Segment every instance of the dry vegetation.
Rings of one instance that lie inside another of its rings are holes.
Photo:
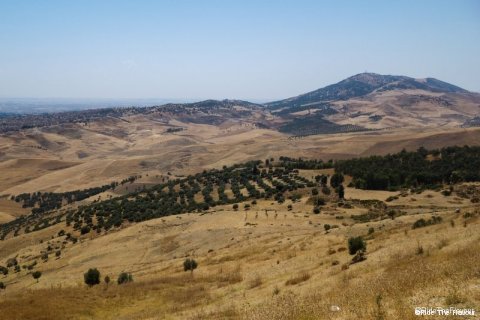
[[[361,319],[414,319],[413,308],[417,306],[444,306],[473,307],[480,313],[480,237],[479,204],[470,200],[479,194],[464,185],[459,187],[460,193],[448,197],[434,190],[416,194],[346,188],[345,197],[349,200],[341,206],[331,198],[318,214],[312,214],[313,200],[307,192],[297,201],[286,200],[283,204],[261,199],[247,211],[241,202],[237,211],[230,205],[211,208],[206,212],[185,214],[125,225],[100,237],[92,233],[78,237],[78,242],[62,245],[64,238],[56,235],[64,225],[56,225],[39,231],[0,241],[0,266],[15,255],[25,266],[37,261],[35,269],[43,272],[37,284],[28,268],[0,277],[8,287],[0,292],[0,319]],[[416,129],[306,137],[294,141],[273,130],[253,128],[250,124],[237,121],[219,126],[185,123],[175,120],[167,125],[143,116],[135,116],[128,122],[117,120],[93,122],[86,126],[71,125],[81,139],[73,139],[62,132],[35,130],[45,147],[37,148],[39,139],[26,136],[1,136],[2,155],[0,189],[4,195],[41,191],[64,191],[92,187],[142,173],[142,179],[115,192],[104,193],[85,202],[103,199],[157,183],[163,176],[175,177],[254,159],[284,156],[330,159],[393,152],[405,148],[411,150],[425,144],[435,148],[455,144],[479,144],[479,129]],[[353,236],[363,236],[367,242],[366,260],[352,265],[346,241]],[[25,210],[3,197],[0,201],[0,224],[23,214]],[[94,267],[100,269],[102,284],[90,288],[83,284],[83,273]],[[421,218],[428,219],[434,214],[442,217],[443,222],[412,230],[413,223]],[[384,201],[395,212],[392,219],[384,210],[367,205],[363,201],[372,199]],[[184,272],[182,264],[187,256],[199,262],[194,273]],[[116,279],[121,272],[132,272],[133,283],[117,286]],[[56,256],[51,252],[47,262],[40,258],[48,245],[61,247],[61,255]],[[186,128],[181,131],[165,134],[172,124]],[[324,172],[300,171],[300,175],[308,178]],[[108,286],[102,282],[107,274],[113,280]]]
[[[405,215],[392,219],[360,223],[345,219],[347,225],[324,232],[322,225],[338,219],[327,214],[305,216],[286,211],[286,203],[275,208],[281,213],[277,219],[247,212],[247,217],[255,226],[244,226],[245,213],[222,209],[205,215],[189,214],[144,222],[98,238],[80,240],[80,244],[66,249],[63,258],[38,265],[44,274],[38,284],[25,272],[6,276],[7,289],[0,293],[1,319],[276,319],[414,319],[413,308],[417,306],[452,306],[480,308],[479,208],[467,205],[458,212],[451,208],[433,209],[444,218],[441,223],[413,230],[412,223],[427,214]],[[124,285],[102,284],[90,288],[81,283],[83,272],[94,266],[113,279],[123,270],[131,270],[135,282]],[[367,261],[350,265],[351,256],[345,248],[350,235],[364,235],[367,240]],[[200,266],[192,273],[183,271],[182,263],[185,256],[194,256]],[[260,210],[271,203],[262,200],[254,210]],[[308,203],[296,203],[299,211],[307,210]],[[360,210],[337,208],[336,215],[344,215],[343,211]],[[445,197],[438,192],[432,196],[439,199]],[[368,236],[368,229],[373,226],[376,231]],[[107,251],[100,250],[106,243],[110,243]],[[129,254],[124,253],[126,240]],[[137,234],[143,234],[139,239],[132,239]],[[417,252],[420,245],[423,252]]]

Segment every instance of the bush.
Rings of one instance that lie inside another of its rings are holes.
[[[238,204],[234,204],[233,207],[233,208],[235,211],[238,210],[238,206],[239,208]]]
[[[89,226],[83,226],[81,229],[81,234],[83,235],[89,233],[91,229],[90,228]]]
[[[40,281],[38,279],[41,277],[42,273],[43,272],[37,271],[36,271],[32,273],[32,277],[38,281],[36,282]]]
[[[322,193],[326,195],[330,195],[331,191],[329,187],[328,186],[324,186],[323,188],[322,186]]]
[[[331,229],[331,226],[328,224],[324,224],[324,228],[326,232],[327,231]]]
[[[314,188],[313,187],[312,191],[311,191],[313,196],[317,196],[319,192],[318,193],[318,189]]]
[[[108,285],[109,284],[111,279],[110,278],[108,275],[106,277],[105,275],[104,282]]]
[[[2,282],[0,282],[0,290],[2,290],[6,289],[6,285]]]
[[[319,214],[320,212],[320,208],[316,207],[313,209],[313,213],[315,214]]]
[[[339,185],[337,189],[336,187],[336,191],[338,195],[339,199],[344,199],[344,189],[343,185]]]
[[[412,229],[420,228],[425,227],[431,225],[437,224],[442,222],[442,218],[439,216],[432,216],[431,219],[426,220],[422,218],[416,221],[415,222],[412,226]]]
[[[5,266],[0,266],[0,273],[4,275],[7,275],[9,271],[8,268],[4,267]]]
[[[418,228],[425,227],[427,224],[426,220],[422,218],[423,219],[420,219],[416,221],[415,222],[412,227],[414,229]]]
[[[356,254],[358,250],[359,251],[365,251],[366,249],[366,244],[362,237],[360,236],[358,237],[353,237],[349,238],[348,242],[349,254],[352,255]]]
[[[334,173],[336,174],[333,174],[330,180],[330,184],[333,188],[337,188],[338,187],[343,183],[344,179],[344,178],[343,174],[339,173]]]
[[[55,255],[56,257],[60,257],[61,255],[61,251],[59,250],[57,251],[56,251]]]
[[[17,265],[18,263],[16,258],[10,258],[9,260],[8,258],[6,265],[7,263],[7,268],[13,267]]]
[[[368,230],[368,234],[370,235],[374,233],[374,228],[372,227],[371,226]]]
[[[191,271],[193,274],[193,270],[197,268],[198,264],[197,263],[194,259],[191,259],[187,258],[184,262],[183,267],[184,265],[184,271]]]
[[[365,260],[366,260],[365,254],[363,250],[359,250],[352,259],[351,264],[353,264],[361,262]]]
[[[133,278],[131,274],[130,273],[122,272],[119,276],[117,280],[117,282],[119,285],[131,282],[133,282]]]
[[[100,283],[100,272],[95,268],[90,268],[84,275],[84,280],[85,284],[86,284],[91,287],[91,286],[96,285]]]

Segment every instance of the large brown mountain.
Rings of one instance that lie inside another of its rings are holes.
[[[383,75],[371,73],[362,73],[320,89],[283,100],[267,103],[266,106],[274,113],[289,121],[280,127],[280,131],[295,134],[304,134],[325,133],[331,130],[323,128],[336,128],[333,132],[369,129],[382,129],[396,127],[453,126],[470,126],[478,122],[474,120],[480,113],[480,94],[467,91],[457,86],[432,78],[418,79],[402,76]]]

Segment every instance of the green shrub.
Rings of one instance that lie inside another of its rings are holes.
[[[331,178],[330,180],[330,184],[333,188],[337,188],[338,187],[343,183],[344,179],[344,178],[343,174],[339,173],[334,173]]]
[[[326,195],[330,195],[331,191],[329,187],[328,186],[324,186],[323,188],[322,186],[322,193]]]
[[[420,228],[425,227],[431,225],[437,224],[442,222],[442,218],[439,216],[432,216],[430,219],[426,220],[422,218],[414,222],[413,226],[412,224],[412,229]]]
[[[348,246],[350,255],[353,255],[357,253],[357,251],[365,251],[366,249],[366,244],[362,237],[360,236],[356,237],[350,237],[348,241]]]
[[[7,275],[9,271],[8,268],[4,267],[5,266],[0,266],[0,273],[4,275]]]
[[[32,277],[37,280],[38,283],[40,276],[41,278],[42,272],[38,271],[37,271],[36,271],[32,273]]]
[[[124,284],[131,282],[133,282],[133,278],[131,274],[130,273],[122,272],[119,276],[117,280],[117,282],[119,285]]]
[[[83,226],[80,231],[81,231],[82,236],[83,235],[89,233],[91,229],[90,228],[89,226]]]
[[[100,272],[95,268],[90,268],[84,275],[84,281],[87,285],[91,287],[91,286],[96,285],[100,283]]]
[[[190,259],[188,258],[184,261],[183,265],[184,267],[184,271],[191,271],[193,274],[193,270],[197,268],[198,264],[197,263],[194,259]]]
[[[6,289],[6,285],[2,282],[0,282],[0,290],[2,290]]]

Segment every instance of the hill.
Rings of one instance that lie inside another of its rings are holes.
[[[478,238],[480,210],[478,206],[480,191],[478,168],[469,158],[477,159],[480,148],[459,147],[428,151],[421,149],[415,152],[342,161],[336,163],[285,157],[245,163],[202,172],[73,209],[66,203],[65,210],[52,211],[55,223],[45,225],[37,223],[49,215],[39,212],[15,226],[16,237],[10,233],[0,243],[0,281],[8,287],[0,297],[1,318],[42,319],[64,319],[66,314],[73,319],[99,318],[104,319],[132,318],[137,319],[296,319],[300,318],[369,319],[372,314],[389,319],[415,319],[413,307],[430,302],[461,308],[478,308]],[[345,175],[344,200],[335,185],[332,166],[347,174],[357,164],[382,166],[384,175],[408,172],[413,176],[397,183],[395,191],[357,189],[347,186],[363,177],[352,171],[354,180]],[[91,267],[101,271],[101,284],[90,288],[83,284],[83,275]],[[359,254],[350,253],[349,238],[361,236],[367,248]],[[104,283],[103,278],[108,275],[114,281],[123,271],[132,274],[134,282],[126,284]],[[412,172],[418,163],[427,173],[442,168],[433,184],[419,178],[423,172]],[[183,271],[185,258],[198,260],[198,269],[192,273]],[[454,181],[449,179],[459,168],[463,174]],[[41,271],[39,282],[32,278],[33,271]],[[39,229],[24,232],[29,225],[39,225]],[[20,197],[20,201],[30,200],[31,196]]]
[[[468,91],[448,83],[432,78],[420,79],[416,79],[405,76],[382,75],[373,73],[361,73],[348,78],[335,84],[287,99],[266,103],[266,106],[272,109],[278,109],[282,108],[297,109],[307,106],[314,106],[323,102],[328,102],[342,100],[346,100],[358,97],[362,97],[377,91],[416,89],[439,93],[468,93]]]
[[[470,92],[454,85],[432,78],[418,79],[402,76],[383,75],[372,73],[361,73],[323,88],[287,99],[266,103],[267,108],[275,115],[283,119],[284,123],[279,127],[280,131],[294,135],[301,135],[369,130],[388,129],[399,127],[431,127],[435,126],[462,127],[476,126],[478,115],[480,111],[480,94]]]

